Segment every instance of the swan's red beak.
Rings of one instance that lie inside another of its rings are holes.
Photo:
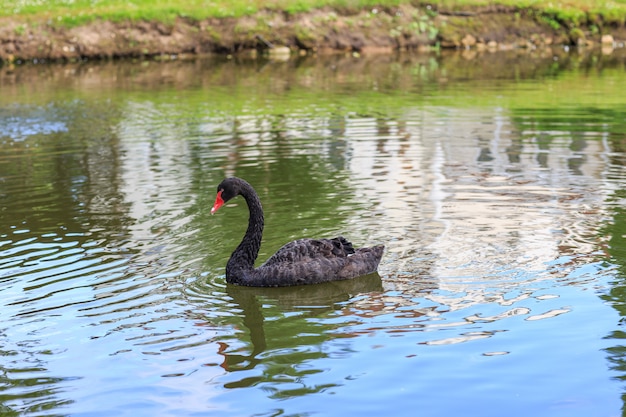
[[[214,214],[224,203],[224,201],[221,196],[223,191],[224,190],[219,190],[217,194],[216,199],[214,205],[211,210],[211,214]]]

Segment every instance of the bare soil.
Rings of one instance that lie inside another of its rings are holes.
[[[215,53],[230,54],[242,53],[255,54],[264,50],[270,53],[324,53],[333,52],[372,53],[391,52],[399,50],[430,50],[434,48],[487,49],[538,48],[553,45],[603,46],[614,47],[623,46],[626,41],[626,27],[622,25],[605,25],[599,21],[576,27],[542,17],[530,10],[499,7],[474,8],[462,11],[432,10],[428,8],[406,5],[387,9],[370,9],[350,12],[325,9],[294,15],[272,11],[262,11],[254,15],[237,19],[210,19],[199,21],[180,18],[171,24],[156,22],[134,21],[117,22],[97,21],[81,26],[69,28],[46,22],[26,21],[7,18],[0,19],[0,61],[11,62],[23,60],[71,60],[99,58],[194,55]]]

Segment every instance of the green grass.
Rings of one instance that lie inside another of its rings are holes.
[[[306,11],[327,6],[340,10],[358,10],[363,8],[381,6],[396,6],[403,3],[417,3],[409,0],[129,0],[0,0],[0,16],[6,16],[28,20],[45,20],[71,26],[78,25],[96,19],[102,19],[115,21],[126,20],[154,20],[164,22],[171,22],[178,17],[185,17],[199,20],[211,17],[239,17],[253,14],[262,9],[279,10],[294,13]],[[546,2],[537,0],[440,0],[423,3],[451,9],[463,9],[469,7],[499,4],[524,8],[532,8],[557,21],[572,23],[576,25],[599,19],[605,22],[615,22],[624,23],[626,19],[626,0],[598,0],[594,1],[576,0]]]
[[[291,13],[306,11],[327,6],[336,7],[342,9],[355,9],[380,4],[380,1],[366,0],[230,0],[72,0],[0,0],[0,16],[40,17],[60,21],[69,24],[80,23],[99,18],[112,20],[135,19],[166,21],[171,21],[177,17],[186,17],[199,20],[211,17],[239,17],[253,14],[262,9],[282,10]],[[381,3],[389,5],[397,5],[403,1],[397,0],[386,0]]]

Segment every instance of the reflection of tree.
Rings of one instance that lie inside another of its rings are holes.
[[[0,415],[4,417],[9,417],[33,413],[39,415],[48,410],[65,406],[73,402],[70,400],[62,399],[61,390],[57,387],[66,381],[75,378],[59,378],[40,375],[36,376],[32,376],[33,371],[46,373],[49,372],[45,367],[40,367],[26,366],[22,368],[6,367],[0,363]],[[27,406],[17,411],[13,410],[8,406],[3,403],[10,402],[16,398],[15,394],[11,393],[13,387],[21,389],[24,387],[29,387]],[[0,353],[3,357],[12,356],[12,352],[4,352],[0,350]],[[19,377],[7,377],[7,375],[16,375]]]
[[[3,141],[0,146],[0,151],[17,155],[2,166],[4,191],[0,196],[5,210],[0,211],[0,221],[6,225],[18,225],[38,234],[61,229],[75,233],[92,233],[95,229],[111,236],[120,236],[120,229],[125,227],[123,198],[119,190],[119,146],[117,136],[112,132],[118,116],[116,109],[105,103],[70,102],[54,105],[44,111],[56,120],[64,120],[65,131],[46,135],[35,134],[24,139]],[[33,108],[19,116],[28,118],[28,112],[41,112],[40,108]],[[98,113],[97,119],[91,116]]]
[[[626,209],[622,203],[626,197],[626,190],[618,189],[607,199],[607,204],[613,207],[613,212],[611,220],[605,223],[599,234],[607,237],[605,248],[610,262],[617,266],[616,278],[612,283],[608,294],[601,295],[602,299],[610,303],[612,307],[616,309],[621,317],[618,328],[605,337],[615,341],[616,345],[606,349],[611,369],[616,372],[618,380],[626,381],[626,331],[618,329],[626,323]],[[626,166],[626,161],[623,157],[626,151],[626,113],[619,113],[615,110],[596,111],[598,119],[606,119],[617,126],[607,126],[608,136],[608,142],[611,147],[609,170],[607,177],[608,182],[624,181],[624,170]],[[622,396],[622,415],[626,415],[626,391]]]
[[[336,337],[334,332],[338,327],[347,326],[345,322],[334,324],[323,322],[325,318],[341,308],[340,304],[349,300],[358,294],[382,292],[382,283],[378,273],[355,279],[301,287],[273,288],[252,288],[227,285],[227,293],[242,311],[243,316],[242,325],[249,330],[249,344],[241,348],[232,350],[227,342],[221,341],[219,353],[224,356],[223,368],[230,372],[248,371],[260,367],[259,373],[251,377],[249,372],[243,372],[245,376],[241,379],[225,384],[226,388],[241,388],[263,383],[271,382],[274,387],[272,397],[281,398],[317,392],[329,386],[307,386],[304,381],[307,375],[324,371],[304,364],[310,361],[327,357],[328,353],[321,349],[322,344]],[[276,384],[285,384],[285,390],[279,390]],[[341,331],[341,337],[346,337],[346,331]]]
[[[601,298],[609,302],[619,313],[621,318],[619,325],[622,326],[626,321],[626,213],[626,209],[619,207],[615,209],[615,214],[611,223],[606,225],[605,229],[602,234],[609,236],[607,251],[612,262],[618,266],[618,280],[614,281],[608,294],[600,296]],[[606,349],[611,369],[617,373],[619,380],[626,381],[626,331],[622,330],[615,330],[605,337],[616,341],[616,345]],[[615,200],[620,200],[626,197],[626,191],[621,190],[615,193]],[[621,396],[624,404],[622,408],[622,414],[626,416],[626,392]]]

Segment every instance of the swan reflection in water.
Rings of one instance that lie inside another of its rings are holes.
[[[218,352],[224,359],[219,366],[229,373],[224,376],[224,388],[241,388],[263,383],[271,384],[302,381],[305,374],[320,372],[302,364],[310,361],[327,357],[332,354],[320,348],[326,341],[346,337],[345,331],[335,331],[358,322],[358,316],[351,314],[344,317],[343,311],[348,303],[352,306],[361,295],[368,299],[372,295],[384,293],[381,277],[376,272],[358,278],[312,285],[277,288],[257,288],[233,285],[227,285],[225,290],[235,305],[234,310],[240,309],[242,331],[249,334],[249,341],[242,345],[241,341],[248,338],[243,335],[222,337],[217,340]],[[340,319],[334,324],[328,323],[326,317],[335,315]],[[323,387],[301,386],[307,393]],[[234,376],[241,371],[250,371],[257,368],[253,374],[247,372]],[[297,390],[288,395],[300,395],[304,393]],[[288,389],[275,395],[286,396]]]

